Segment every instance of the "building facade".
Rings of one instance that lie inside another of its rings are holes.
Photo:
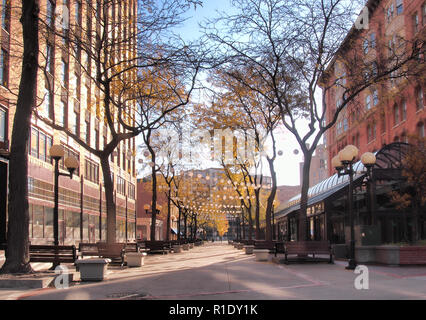
[[[72,45],[62,36],[58,35],[61,27],[63,34],[70,32],[83,44],[93,43],[93,36],[100,28],[100,17],[106,14],[101,0],[94,1],[40,0],[40,17],[45,23],[46,27],[40,30],[40,64],[45,66],[40,69],[37,81],[37,112],[77,136],[93,149],[100,150],[110,141],[111,136],[102,111],[103,94],[94,80],[95,63],[88,52]],[[101,166],[98,158],[84,148],[63,131],[55,130],[34,115],[31,120],[30,139],[28,148],[29,168],[28,172],[30,231],[30,240],[32,244],[53,242],[54,168],[52,160],[49,156],[49,150],[52,145],[62,145],[66,156],[73,156],[78,160],[80,165],[71,180],[66,177],[59,177],[59,230],[60,244],[74,244],[80,242],[106,241],[106,205]],[[19,20],[20,10],[18,1],[2,1],[2,20],[0,71],[0,242],[6,238],[7,202],[7,161],[15,109],[13,96],[9,91],[17,90],[20,78],[22,30]],[[111,174],[114,185],[114,196],[117,209],[116,220],[117,229],[116,238],[120,241],[135,239],[136,223],[136,193],[135,140],[131,139],[121,142],[110,159]],[[116,8],[110,7],[108,13],[110,21],[126,21],[126,27],[117,28],[110,37],[122,38],[136,32],[136,26],[129,22],[137,13],[136,1],[117,1]],[[116,51],[115,60],[136,53],[136,40],[126,42],[126,47]],[[67,24],[58,24],[56,20],[59,11]],[[60,163],[60,169],[65,170],[63,158]]]
[[[425,81],[424,73],[418,77],[395,78],[362,91],[353,102],[342,111],[335,125],[326,133],[326,146],[328,150],[328,164],[348,143],[359,147],[360,153],[377,151],[385,145],[398,141],[407,142],[409,135],[416,134],[424,137],[426,120],[425,105]],[[426,10],[426,2],[422,0],[374,0],[368,2],[369,14],[369,29],[349,33],[345,43],[350,43],[349,48],[344,48],[344,55],[350,55],[356,52],[362,55],[365,63],[376,65],[398,50],[408,50],[404,43],[411,43],[417,39],[425,40]],[[332,119],[334,111],[341,101],[347,74],[343,63],[336,59],[329,69],[333,75],[327,80],[331,83],[344,84],[328,91],[326,98],[327,112],[327,119]],[[334,169],[329,165],[328,170],[329,175],[334,174]],[[420,60],[424,66],[424,56],[419,56]]]

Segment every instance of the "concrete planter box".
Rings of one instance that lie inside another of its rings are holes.
[[[189,243],[189,249],[190,249],[194,248],[194,243]]]
[[[269,255],[269,250],[267,249],[254,249],[253,252],[255,255],[255,260],[258,261],[268,261]]]
[[[173,248],[172,246],[174,253],[181,253],[183,249],[183,246],[181,245],[173,245]]]
[[[400,247],[396,246],[376,246],[375,262],[382,264],[391,265],[399,265],[400,259],[399,260]]]
[[[380,246],[356,246],[356,259],[358,263],[376,263],[388,265],[426,265],[426,246],[403,246],[385,245]]]
[[[234,248],[238,248],[239,243],[235,242],[233,242],[233,244]]]
[[[375,262],[376,256],[376,247],[374,246],[359,246],[361,247],[356,247],[355,254],[355,258],[358,264],[366,263],[371,263]]]
[[[76,261],[76,264],[80,272],[80,277],[81,281],[100,281],[104,280],[107,269],[108,263],[112,261],[109,259],[81,259]]]
[[[242,243],[238,243],[237,249],[240,250],[242,250],[244,248],[244,244]]]
[[[405,247],[400,247],[400,252],[399,257],[400,261],[400,265],[425,265],[426,263],[426,246],[407,246]]]
[[[254,246],[252,245],[246,245],[248,246],[244,246],[245,252],[245,254],[249,255],[253,254]]]
[[[144,265],[144,258],[147,254],[146,253],[130,252],[128,253],[126,253],[127,266],[130,267],[140,267]]]
[[[189,249],[189,244],[184,244],[182,245],[183,249],[183,250],[188,251]]]

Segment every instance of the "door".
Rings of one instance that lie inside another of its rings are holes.
[[[6,215],[7,209],[7,194],[8,172],[8,164],[5,162],[0,161],[0,243],[5,243],[6,241],[6,229],[7,213]]]

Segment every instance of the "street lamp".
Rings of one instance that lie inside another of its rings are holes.
[[[79,162],[73,157],[69,157],[65,159],[64,163],[69,172],[68,174],[59,171],[59,161],[64,155],[64,151],[62,145],[53,145],[50,149],[49,153],[51,158],[55,161],[54,176],[54,213],[54,245],[56,248],[59,244],[59,236],[58,232],[59,226],[58,212],[59,192],[59,176],[66,176],[72,179],[73,174],[75,170],[79,167]],[[55,251],[55,261],[53,262],[52,269],[56,268],[59,264],[57,251]]]
[[[367,170],[366,175],[367,173],[368,181],[367,188],[369,196],[369,202],[368,200],[371,222],[370,220],[371,225],[375,225],[376,224],[375,213],[375,182],[374,177],[372,173],[372,169],[376,162],[376,156],[372,153],[368,152],[364,154],[363,154],[361,158],[361,161],[366,168]]]
[[[353,168],[353,164],[359,152],[358,148],[352,145],[349,145],[339,152],[337,156],[332,159],[332,163],[333,167],[337,170],[339,177],[345,175],[349,175],[349,206],[350,228],[351,237],[350,244],[349,261],[346,269],[350,270],[354,270],[356,268],[355,251],[354,227],[353,208],[353,175],[354,173]]]
[[[359,151],[356,147],[352,145],[348,145],[335,156],[332,160],[332,165],[337,171],[339,177],[345,175],[349,175],[349,210],[351,230],[350,255],[349,263],[346,269],[353,270],[356,268],[355,251],[354,227],[353,208],[353,164],[355,160],[358,155]],[[374,154],[370,152],[365,152],[361,157],[361,161],[367,170],[367,174],[370,178],[372,176],[371,172],[372,168],[376,162],[376,158]]]

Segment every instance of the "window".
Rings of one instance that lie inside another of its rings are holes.
[[[346,132],[348,129],[348,121],[346,117],[343,122],[343,130]]]
[[[90,114],[87,110],[86,112],[85,121],[85,131],[86,137],[85,142],[90,146],[91,139],[90,130],[90,125],[91,127],[90,120]]]
[[[86,179],[92,182],[97,183],[99,182],[99,165],[87,159],[85,161],[85,179]]]
[[[76,25],[81,26],[81,2],[77,1],[75,3],[75,21]]]
[[[422,7],[422,21],[423,25],[426,25],[426,5],[425,3]]]
[[[376,124],[375,122],[373,123],[368,125],[367,128],[367,134],[368,142],[369,142],[373,141],[376,137]]]
[[[403,0],[396,0],[396,7],[397,15],[401,15],[403,12]]]
[[[54,5],[52,2],[52,0],[47,0],[46,15],[46,25],[50,27],[52,27],[54,22],[54,14],[55,8],[54,10]]]
[[[66,109],[66,104],[65,102],[61,100],[58,108],[57,109],[58,111],[56,116],[55,114],[55,123],[62,127],[65,127],[65,123]]]
[[[415,15],[414,14],[412,18],[413,20],[413,29],[414,33],[417,33],[419,30],[419,17],[417,13]]]
[[[48,43],[47,45],[46,43],[46,69],[52,76],[54,72],[52,71],[54,70],[53,65],[53,50],[52,45]]]
[[[62,58],[61,65],[61,83],[64,88],[68,88],[68,63],[64,60]]]
[[[80,105],[79,103],[75,98],[74,103],[74,123],[72,127],[72,132],[79,137],[80,135]]]
[[[44,97],[44,105],[45,113],[49,119],[53,120],[53,115],[54,111],[53,104],[53,96],[48,88],[45,88]]]
[[[8,60],[9,54],[8,56],[8,51],[2,48],[0,52],[0,84],[5,87],[9,86],[8,85]]]
[[[1,15],[1,19],[2,27],[5,31],[9,32],[9,25],[10,18],[9,20],[10,14],[10,0],[3,0],[2,2]]]
[[[389,23],[393,17],[394,11],[394,7],[393,2],[387,10],[387,19]]]
[[[6,121],[7,115],[6,111],[1,108],[0,109],[0,142],[3,142],[3,144],[6,140],[7,134],[7,129],[6,125],[7,125]]]
[[[418,110],[422,110],[424,107],[424,100],[423,89],[420,87],[416,89],[416,109]]]
[[[370,36],[371,49],[372,47],[373,49],[376,48],[376,34],[374,33],[373,32]]]
[[[407,116],[407,107],[405,99],[402,103],[402,107],[401,112],[402,110],[402,116],[401,120],[403,121],[406,120]]]
[[[117,179],[117,193],[122,194],[120,195],[125,195],[126,188],[124,187],[126,187],[126,183],[124,179],[118,176]]]
[[[365,101],[366,105],[366,110],[370,110],[371,108],[371,95],[368,95],[366,98],[366,103]]]
[[[367,39],[365,39],[363,45],[364,53],[367,54],[369,50],[369,40]]]
[[[135,185],[129,182],[128,185],[128,195],[130,199],[135,199]]]
[[[53,140],[51,136],[45,134],[36,128],[31,127],[31,131],[30,142],[29,154],[34,157],[46,162],[51,162],[49,154],[50,149],[53,144]]]
[[[379,102],[379,99],[377,90],[374,90],[373,93],[373,102],[374,106],[377,106]]]
[[[425,134],[424,123],[422,122],[417,125],[417,130],[420,137],[423,138],[425,137]]]
[[[395,105],[394,108],[394,125],[395,125],[399,124],[400,120],[399,110],[399,106],[397,105]]]

